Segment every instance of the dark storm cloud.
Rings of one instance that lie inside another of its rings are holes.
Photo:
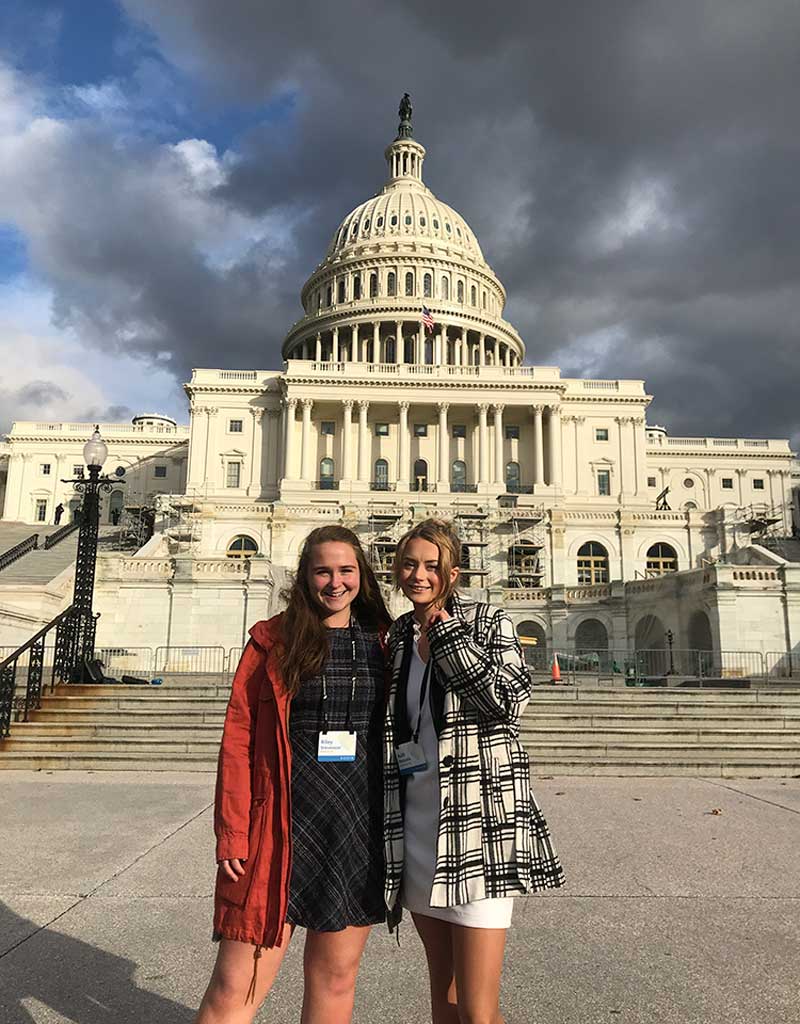
[[[297,296],[342,217],[383,183],[382,149],[394,134],[398,96],[407,88],[414,98],[416,135],[427,146],[426,183],[467,218],[509,294],[507,313],[526,339],[530,361],[561,364],[564,373],[644,377],[656,400],[650,419],[665,421],[673,432],[797,436],[796,387],[798,276],[795,101],[800,83],[800,5],[778,0],[608,0],[603,3],[338,3],[253,4],[250,0],[123,0],[128,13],[152,30],[166,58],[188,72],[207,102],[268,105],[283,97],[289,120],[269,118],[239,141],[226,178],[203,195],[203,217],[275,218],[273,227],[230,261],[209,261],[190,212],[174,209],[177,172],[135,148],[121,154],[115,141],[88,133],[71,157],[114,185],[106,199],[93,195],[80,225],[65,216],[63,233],[51,228],[39,254],[57,283],[57,311],[65,322],[187,374],[192,365],[276,365],[282,335],[300,311]]]
[[[59,400],[65,400],[71,397],[63,388],[51,381],[37,380],[25,385],[12,393],[15,401],[25,405],[46,405],[51,402]]]

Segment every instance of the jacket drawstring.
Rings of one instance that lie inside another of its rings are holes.
[[[260,944],[255,947],[254,956],[254,968],[252,977],[245,1001],[245,1005],[250,1002],[254,1003],[256,992],[257,978],[258,962],[262,955],[262,947]]]

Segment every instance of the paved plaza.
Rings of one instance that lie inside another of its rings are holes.
[[[800,1021],[800,780],[596,779],[571,777],[536,779],[536,791],[551,824],[569,879],[563,891],[518,902],[510,935],[502,998],[507,1024],[793,1024]],[[3,1024],[191,1024],[212,964],[211,926],[213,866],[211,816],[213,777],[209,774],[8,772],[0,776],[0,1019]],[[422,1024],[428,1020],[424,961],[411,924],[402,924],[400,949],[382,927],[373,930],[362,965],[354,1020],[359,1024]],[[299,1020],[302,936],[298,936],[258,1022],[293,1024]]]

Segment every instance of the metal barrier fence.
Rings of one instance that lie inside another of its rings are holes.
[[[227,670],[225,649],[221,646],[172,646],[156,648],[154,669],[155,673],[205,675],[224,675]]]
[[[792,679],[800,682],[800,650],[790,652],[768,652],[764,654],[765,675],[772,679]]]
[[[95,656],[103,665],[103,671],[106,676],[117,677],[124,674],[144,678],[149,678],[154,674],[155,666],[153,647],[127,647],[123,646],[113,647],[95,647]]]

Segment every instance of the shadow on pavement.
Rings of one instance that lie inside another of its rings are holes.
[[[15,957],[14,949],[0,959],[0,1020],[5,1024],[31,1024],[37,1020],[23,1004],[23,1000],[35,1000],[68,1021],[80,1024],[192,1024],[196,1011],[138,987],[133,977],[138,965],[133,961],[109,953],[79,940],[49,929],[38,931],[39,926],[14,913],[8,906],[0,901],[0,935],[35,933],[35,956]]]

